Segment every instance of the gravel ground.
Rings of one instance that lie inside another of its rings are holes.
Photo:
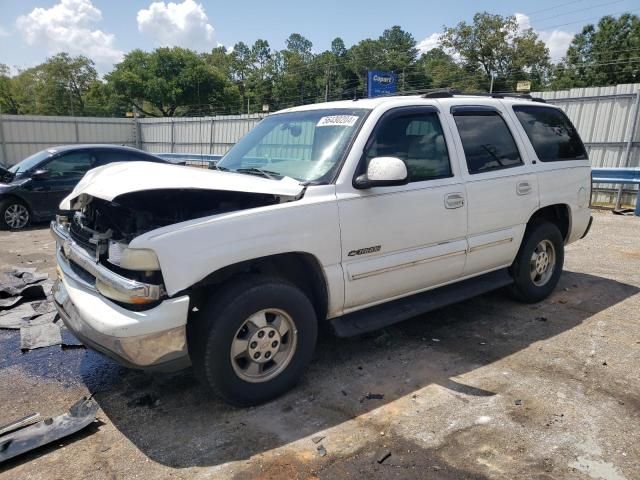
[[[422,316],[365,337],[348,339],[321,338],[314,362],[299,387],[283,397],[259,408],[236,409],[208,396],[189,371],[168,375],[128,371],[92,351],[52,347],[21,354],[18,331],[0,330],[0,424],[36,411],[48,416],[62,413],[81,396],[92,392],[100,406],[97,423],[70,438],[0,465],[0,479],[136,478],[339,479],[349,478],[492,479],[640,479],[640,219],[595,212],[594,228],[586,239],[567,247],[565,271],[554,295],[537,305],[521,305],[496,292]],[[44,227],[20,233],[0,232],[0,269],[12,265],[35,266],[54,275],[53,242]]]

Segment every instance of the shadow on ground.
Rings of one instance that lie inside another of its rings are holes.
[[[320,340],[313,363],[299,386],[284,396],[266,405],[248,409],[236,409],[211,396],[195,379],[190,371],[170,375],[152,374],[121,369],[107,359],[90,352],[77,352],[81,375],[105,414],[118,430],[154,461],[173,467],[212,466],[243,459],[281,446],[347,421],[431,384],[437,384],[466,395],[492,396],[494,392],[484,389],[482,385],[467,385],[453,378],[505,358],[538,342],[570,330],[592,316],[640,292],[636,287],[605,278],[574,272],[565,272],[554,295],[541,304],[525,305],[514,302],[498,291],[421,316],[365,337],[342,339],[325,336]],[[404,462],[402,468],[416,468],[429,478],[465,478],[473,476],[447,465],[438,451],[413,445],[406,449],[420,452],[412,462]],[[326,477],[340,477],[340,459],[325,470]],[[356,472],[360,455],[356,454],[349,469]],[[365,399],[367,393],[384,394],[383,399]],[[409,473],[405,470],[398,469],[399,478]],[[438,471],[424,470],[438,464]]]

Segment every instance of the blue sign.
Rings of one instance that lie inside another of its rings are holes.
[[[388,72],[373,70],[368,70],[368,76],[367,89],[369,98],[385,95],[392,94],[397,91],[397,81],[396,74],[392,72]]]

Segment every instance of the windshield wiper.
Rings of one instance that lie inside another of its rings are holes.
[[[275,172],[255,167],[249,168],[241,168],[234,170],[235,172],[255,175],[259,175],[269,179],[276,179],[276,176],[282,176],[277,172]]]

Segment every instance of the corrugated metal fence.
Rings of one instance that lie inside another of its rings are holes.
[[[130,145],[152,152],[161,153],[182,153],[222,155],[261,119],[264,115],[247,115],[179,118],[146,118],[136,119],[0,115],[0,162],[10,165],[48,146],[78,143],[106,143]],[[639,83],[606,87],[580,88],[562,91],[532,93],[563,108],[577,127],[588,149],[593,167],[640,167],[640,120],[632,132],[633,118],[638,116]],[[597,203],[614,203],[618,186],[601,184],[597,186],[593,201]],[[633,204],[636,188],[629,187],[622,197],[623,203]]]
[[[210,154],[222,155],[257,123],[263,116],[261,114],[228,116],[124,119],[114,118],[0,115],[0,164],[13,165],[28,156],[47,147],[66,144],[103,143],[134,146],[150,152]]]
[[[592,167],[640,167],[640,121],[633,122],[639,115],[638,110],[640,90],[640,84],[626,84],[609,87],[574,88],[570,90],[532,93],[533,96],[541,97],[549,103],[560,106],[567,113],[579,132],[588,151]],[[609,184],[596,184],[592,198],[593,203],[611,204],[615,203],[618,186]],[[637,187],[626,186],[622,198],[622,204],[633,205]]]

